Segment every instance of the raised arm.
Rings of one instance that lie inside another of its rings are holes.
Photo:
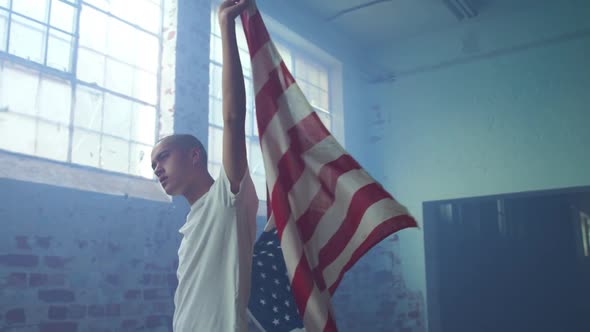
[[[235,24],[235,19],[249,4],[249,0],[227,0],[221,3],[218,14],[222,40],[223,61],[222,76],[222,95],[224,127],[223,134],[223,152],[222,156],[223,166],[231,184],[232,192],[237,193],[241,181],[247,169],[247,160],[245,130],[246,102],[244,80],[237,44]]]

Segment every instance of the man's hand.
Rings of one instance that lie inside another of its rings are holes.
[[[250,4],[250,0],[226,0],[221,3],[219,8],[218,15],[220,25],[224,25],[228,23],[234,22],[235,18],[241,14],[243,10],[247,8]]]

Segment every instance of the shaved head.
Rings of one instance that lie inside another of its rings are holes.
[[[167,136],[159,140],[156,144],[156,146],[162,144],[171,145],[179,148],[186,151],[189,151],[196,148],[200,153],[202,157],[201,159],[204,165],[208,164],[207,163],[207,153],[202,144],[195,136],[188,134],[172,134],[174,135]]]

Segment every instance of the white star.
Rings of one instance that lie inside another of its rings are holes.
[[[289,315],[285,315],[284,318],[287,322],[288,321],[290,320],[290,316]]]
[[[266,274],[264,273],[262,273],[260,274],[263,279],[267,278],[266,277]]]
[[[267,256],[271,257],[275,257],[274,256],[272,253],[268,253]]]
[[[276,313],[278,313],[278,309],[275,305],[273,308],[273,311]]]
[[[257,265],[259,266],[263,266],[263,263],[261,261],[257,261]]]
[[[274,234],[277,234],[278,232],[279,231],[275,229]]]
[[[269,241],[268,240],[267,245],[271,245],[275,242],[272,241]]]
[[[284,302],[285,306],[289,307],[290,305],[288,301],[287,300]]]
[[[277,299],[277,297],[276,293],[272,293],[272,297],[275,299]]]
[[[275,284],[279,285],[280,283],[278,279],[274,279]]]
[[[262,251],[259,253],[264,254],[266,253],[266,251]]]
[[[273,270],[277,271],[275,270],[277,270],[277,266],[276,265],[272,265]]]
[[[267,304],[266,303],[264,299],[261,299],[259,302],[263,305]]]
[[[274,319],[273,322],[274,325],[277,326],[279,325],[279,320],[278,319]]]
[[[290,287],[291,286],[287,285],[286,288],[289,292],[290,291]]]
[[[260,287],[259,289],[263,292],[264,292],[264,288]]]

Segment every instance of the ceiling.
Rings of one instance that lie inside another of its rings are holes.
[[[353,39],[360,47],[368,47],[374,50],[386,47],[396,40],[407,38],[420,34],[438,30],[453,26],[482,15],[498,14],[524,8],[541,1],[537,0],[298,0],[297,4],[304,10],[322,19]]]

